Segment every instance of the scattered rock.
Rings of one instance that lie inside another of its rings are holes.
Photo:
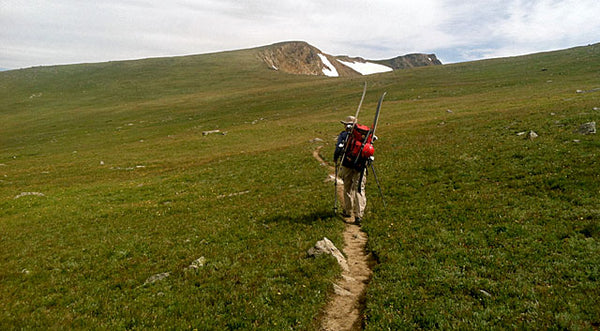
[[[254,125],[258,123],[259,121],[263,121],[266,119],[264,118],[258,118],[260,119],[256,119],[251,122],[252,125]]]
[[[206,261],[205,257],[203,256],[195,260],[186,268],[184,269],[192,270],[196,270],[205,265]]]
[[[324,142],[323,141],[323,139],[319,138],[315,138],[309,141],[312,143]]]
[[[488,292],[484,290],[480,289],[479,292],[488,297],[492,297],[492,295]]]
[[[38,192],[23,192],[13,198],[16,199],[26,196],[37,196],[44,197],[46,196],[42,193]]]
[[[206,136],[210,134],[216,133],[220,133],[220,130],[216,129],[218,130],[214,130],[204,131],[202,133],[203,136]]]
[[[143,285],[151,284],[164,279],[170,276],[170,274],[169,272],[165,272],[165,273],[156,274],[151,276],[147,279],[146,280]]]
[[[447,109],[446,112],[448,113],[452,113],[454,112],[450,109]]]
[[[524,131],[523,132],[519,132],[518,131],[517,136],[521,136],[526,134],[528,132]]]
[[[340,266],[343,270],[348,271],[349,269],[346,258],[343,255],[339,250],[328,238],[324,237],[324,238],[316,243],[314,247],[310,248],[308,251],[308,256],[317,256],[323,254],[329,254],[333,256],[337,261]]]
[[[600,88],[593,88],[595,89],[587,90],[579,90],[581,89],[576,90],[576,93],[587,93],[596,92],[600,91]]]
[[[247,191],[243,191],[229,194],[225,194],[217,196],[218,199],[229,197],[237,196],[249,193],[251,191],[249,190],[245,190]]]
[[[535,132],[531,130],[527,135],[527,138],[531,140],[533,140],[540,136]]]
[[[587,134],[595,134],[596,132],[596,123],[594,122],[590,122],[580,125],[580,126],[577,131],[578,133],[586,135]]]

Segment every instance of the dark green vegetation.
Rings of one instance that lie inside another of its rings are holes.
[[[187,57],[38,68],[0,72],[0,328],[81,328],[318,329],[320,311],[340,270],[332,258],[307,259],[305,251],[325,235],[341,248],[343,224],[331,215],[333,185],[324,182],[328,172],[312,158],[315,136],[325,140],[324,156],[329,159],[342,118],[355,111],[364,78],[340,79],[288,75],[269,70],[257,59],[255,50]],[[402,71],[366,77],[369,87],[361,118],[371,120],[378,96],[387,91],[380,122],[376,164],[389,207],[383,211],[372,177],[368,177],[369,211],[363,225],[378,263],[367,292],[366,328],[371,330],[425,328],[488,329],[521,328],[592,329],[600,327],[600,203],[599,136],[574,133],[580,124],[599,120],[600,92],[578,93],[600,87],[600,44],[558,52]],[[151,284],[144,284],[151,275],[169,272],[169,277]],[[533,130],[540,136],[531,141],[516,134]],[[196,270],[185,268],[202,256],[205,265]],[[228,133],[203,136],[201,132],[217,129]],[[23,192],[44,193],[15,198]]]

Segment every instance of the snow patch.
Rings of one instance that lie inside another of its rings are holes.
[[[324,68],[322,70],[324,75],[328,76],[329,77],[339,77],[339,75],[336,69],[327,58],[326,56],[322,54],[318,54],[318,55],[323,63],[324,64]]]
[[[351,62],[343,61],[338,59],[337,61],[349,67],[362,75],[368,75],[373,74],[393,71],[393,69],[387,66],[379,64],[367,62]]]

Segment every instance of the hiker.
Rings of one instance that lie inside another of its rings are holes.
[[[366,204],[365,183],[366,185],[366,174],[361,174],[365,170],[365,162],[354,162],[359,155],[352,155],[353,146],[347,146],[354,141],[353,137],[353,133],[363,139],[366,133],[361,130],[355,130],[355,128],[364,127],[356,123],[356,118],[353,116],[349,116],[343,121],[339,121],[345,126],[345,130],[339,134],[334,154],[334,161],[337,168],[339,159],[343,157],[341,161],[341,166],[339,176],[343,180],[344,202],[342,216],[347,218],[354,214],[354,223],[360,225],[363,217]],[[359,180],[360,182],[360,190],[359,187]]]

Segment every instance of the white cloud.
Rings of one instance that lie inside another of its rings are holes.
[[[486,57],[511,55],[576,46],[600,41],[600,21],[595,17],[600,11],[600,0],[496,0],[480,1],[444,0],[401,1],[393,0],[193,0],[112,0],[96,1],[64,0],[3,0],[0,4],[0,67],[16,68],[44,64],[87,62],[203,53],[252,47],[288,40],[304,40],[326,52],[336,55],[360,56],[371,59],[389,58],[412,52],[436,53],[441,60],[454,62]]]

